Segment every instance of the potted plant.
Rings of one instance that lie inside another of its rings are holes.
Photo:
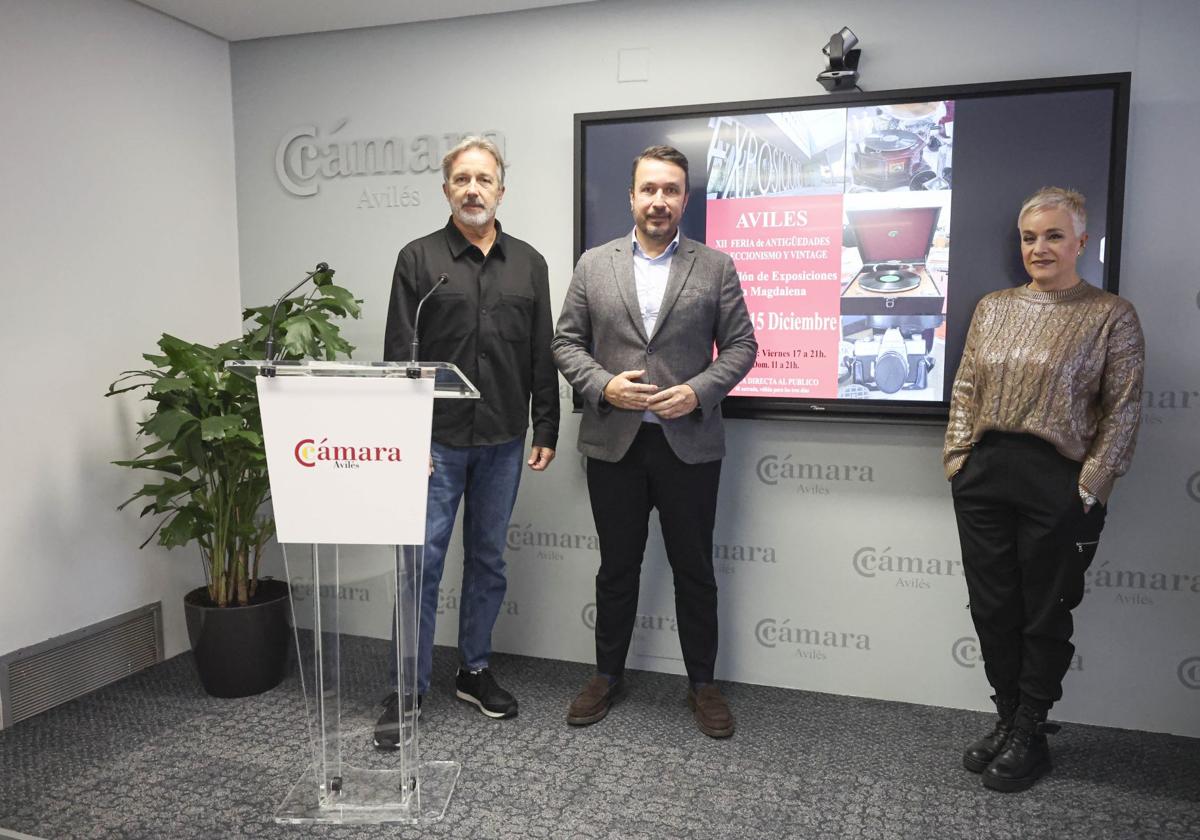
[[[140,455],[116,465],[154,473],[154,480],[145,484],[119,507],[146,500],[140,516],[158,516],[157,525],[140,547],[154,541],[168,549],[194,542],[199,546],[207,583],[184,597],[188,631],[203,686],[213,696],[238,697],[262,692],[276,686],[285,674],[289,637],[286,583],[259,576],[263,552],[274,531],[274,520],[264,508],[270,493],[256,384],[223,368],[227,360],[264,358],[273,306],[243,310],[243,337],[210,347],[164,333],[158,343],[159,352],[142,356],[152,367],[124,372],[109,386],[106,397],[138,390],[153,409],[139,425]],[[342,337],[334,318],[360,317],[360,304],[347,289],[332,284],[333,270],[317,271],[311,293],[283,300],[276,318],[276,336],[282,359],[334,358],[355,349]]]

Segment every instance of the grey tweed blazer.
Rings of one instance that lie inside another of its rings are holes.
[[[552,344],[556,366],[585,400],[577,447],[584,455],[613,463],[623,458],[642,423],[642,411],[616,409],[602,398],[604,387],[618,372],[645,369],[647,373],[641,380],[664,388],[686,383],[692,387],[700,401],[697,410],[681,418],[662,421],[666,437],[675,454],[687,464],[721,459],[726,451],[720,402],[752,368],[758,348],[733,261],[725,254],[682,236],[672,262],[667,286],[653,334],[646,336],[635,285],[631,237],[627,235],[583,253],[574,271]]]

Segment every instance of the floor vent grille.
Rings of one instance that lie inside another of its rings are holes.
[[[155,603],[85,628],[0,657],[0,728],[5,728],[63,703],[73,700],[163,660],[163,643],[161,603]]]

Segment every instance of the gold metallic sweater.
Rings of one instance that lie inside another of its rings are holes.
[[[1116,478],[1128,471],[1139,425],[1145,342],[1136,313],[1130,302],[1082,282],[1066,291],[1040,292],[1025,286],[990,293],[977,304],[953,388],[943,455],[946,477],[951,478],[966,462],[972,445],[990,430],[1034,435],[1052,443],[1064,457],[1083,463],[1079,483],[1106,503]]]

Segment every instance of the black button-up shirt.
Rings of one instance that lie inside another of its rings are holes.
[[[385,332],[384,360],[405,361],[410,359],[413,319],[418,302],[444,272],[449,278],[421,307],[419,359],[454,363],[481,392],[480,400],[435,399],[432,436],[440,444],[456,446],[493,445],[523,436],[532,418],[534,446],[556,447],[559,420],[558,381],[550,347],[552,332],[547,263],[529,244],[504,233],[497,222],[496,240],[486,256],[463,236],[451,219],[444,228],[410,243],[400,251],[395,268]]]

